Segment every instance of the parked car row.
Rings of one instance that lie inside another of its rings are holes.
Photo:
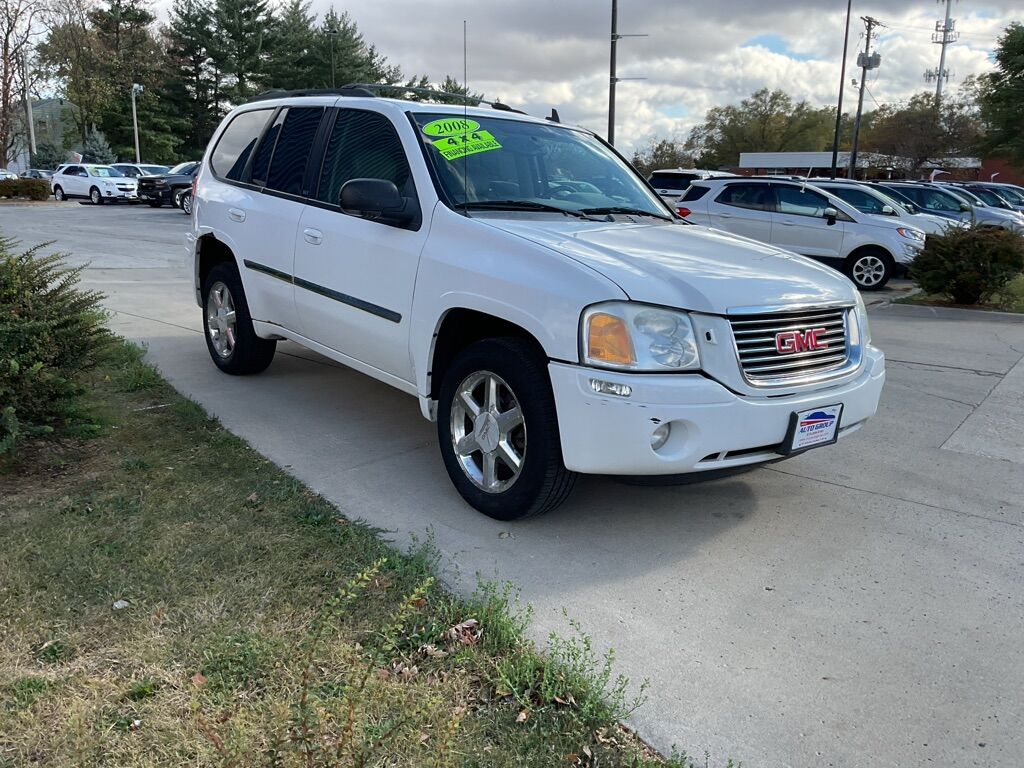
[[[963,184],[896,181],[863,182],[845,179],[809,178],[776,175],[747,177],[717,172],[679,169],[654,171],[649,180],[664,200],[673,205],[681,216],[694,223],[706,225],[812,257],[844,272],[861,290],[876,290],[885,286],[891,277],[904,271],[923,247],[927,237],[944,234],[949,227],[962,227],[974,223],[1024,233],[1024,217],[1013,202],[1024,204],[1024,192],[1009,185],[974,183]],[[685,183],[685,191],[677,197],[674,192]]]
[[[191,214],[193,181],[200,163],[189,161],[170,168],[154,165],[121,164],[105,165],[81,163],[62,164],[50,176],[51,191],[57,201],[79,198],[88,200],[96,205],[115,202],[146,202],[152,207],[170,205],[180,208],[187,214]]]

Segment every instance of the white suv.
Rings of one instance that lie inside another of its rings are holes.
[[[118,170],[110,166],[79,163],[60,165],[50,178],[51,191],[57,201],[61,201],[72,198],[85,198],[97,205],[110,201],[138,201],[138,185],[136,179],[126,177]]]
[[[734,177],[727,179],[713,179],[694,182],[677,204],[679,214],[695,223],[708,225],[823,261],[843,271],[862,290],[882,289],[897,269],[905,270],[924,246],[925,233],[916,227],[887,216],[862,213],[836,196],[805,182],[759,177]]]
[[[675,168],[677,169],[662,169],[653,171],[647,180],[655,189],[661,198],[672,205],[685,193],[693,181],[719,177],[727,177],[733,175],[729,173],[709,170]]]
[[[552,509],[568,495],[576,473],[652,476],[702,472],[776,461],[851,433],[875,413],[884,379],[884,356],[870,342],[866,312],[851,282],[825,267],[778,249],[686,223],[674,216],[653,191],[611,147],[590,132],[499,109],[462,108],[373,97],[369,90],[344,89],[331,95],[275,94],[234,109],[215,132],[197,177],[188,252],[195,264],[195,289],[212,361],[226,374],[255,374],[270,365],[278,340],[292,340],[418,398],[424,418],[436,421],[442,460],[457,490],[473,507],[497,519],[514,519]]]

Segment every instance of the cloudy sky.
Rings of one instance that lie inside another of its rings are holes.
[[[684,136],[709,107],[736,102],[760,87],[782,88],[817,105],[834,103],[838,86],[846,3],[838,0],[619,0],[619,32],[649,34],[619,42],[619,77],[643,77],[647,80],[619,83],[617,101],[617,144],[626,151],[652,137]],[[337,0],[336,7],[349,10],[367,39],[407,73],[424,73],[439,81],[445,74],[462,75],[462,20],[468,23],[468,61],[470,88],[540,115],[556,105],[563,120],[606,132],[610,0],[361,0],[352,4]],[[938,65],[939,46],[930,43],[936,20],[942,18],[943,6],[935,0],[853,1],[848,78],[855,77],[856,52],[864,46],[862,15],[872,15],[887,25],[873,45],[882,55],[882,67],[869,74],[866,107],[903,100],[927,87],[922,73]],[[998,34],[1012,19],[1024,20],[1019,0],[961,0],[952,7],[961,40],[946,55],[952,88],[970,74],[987,71]],[[313,9],[322,14],[332,0],[313,0]],[[846,110],[855,109],[855,97],[847,88]]]

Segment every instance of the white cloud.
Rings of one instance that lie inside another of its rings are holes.
[[[763,0],[619,0],[619,30],[624,33],[648,33],[648,37],[624,39],[619,46],[619,76],[648,78],[619,84],[617,142],[626,151],[654,136],[685,135],[710,106],[736,102],[760,87],[780,88],[817,105],[834,104],[838,84],[845,10],[840,2],[824,13],[820,0],[792,0],[767,7]],[[509,0],[503,3],[481,3],[477,0],[376,0],[347,6],[368,40],[408,73],[425,73],[435,79],[462,73],[462,20],[468,21],[469,79],[472,88],[540,115],[557,106],[563,120],[606,132],[610,2],[606,0]],[[923,80],[923,71],[938,65],[938,46],[931,44],[931,33],[943,7],[933,2],[908,4],[857,2],[851,28],[848,78],[856,77],[855,58],[863,43],[863,26],[857,16],[870,13],[888,25],[874,44],[883,57],[882,67],[870,74],[868,105],[902,101],[929,87]],[[1013,19],[1016,3],[1009,0],[990,0],[978,5],[966,1],[953,7],[962,40],[948,51],[947,66],[954,74],[951,88],[970,75],[989,69],[989,55],[1001,30]],[[784,45],[780,46],[744,45],[766,34]],[[330,0],[315,0],[314,10],[325,11]],[[848,87],[847,110],[856,105]]]

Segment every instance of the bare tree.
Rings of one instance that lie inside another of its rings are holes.
[[[47,6],[47,0],[0,0],[0,166],[6,168],[20,139],[18,127],[24,125],[23,99],[28,97],[28,84],[25,79],[26,62],[31,44],[35,36],[42,33],[41,20]]]

